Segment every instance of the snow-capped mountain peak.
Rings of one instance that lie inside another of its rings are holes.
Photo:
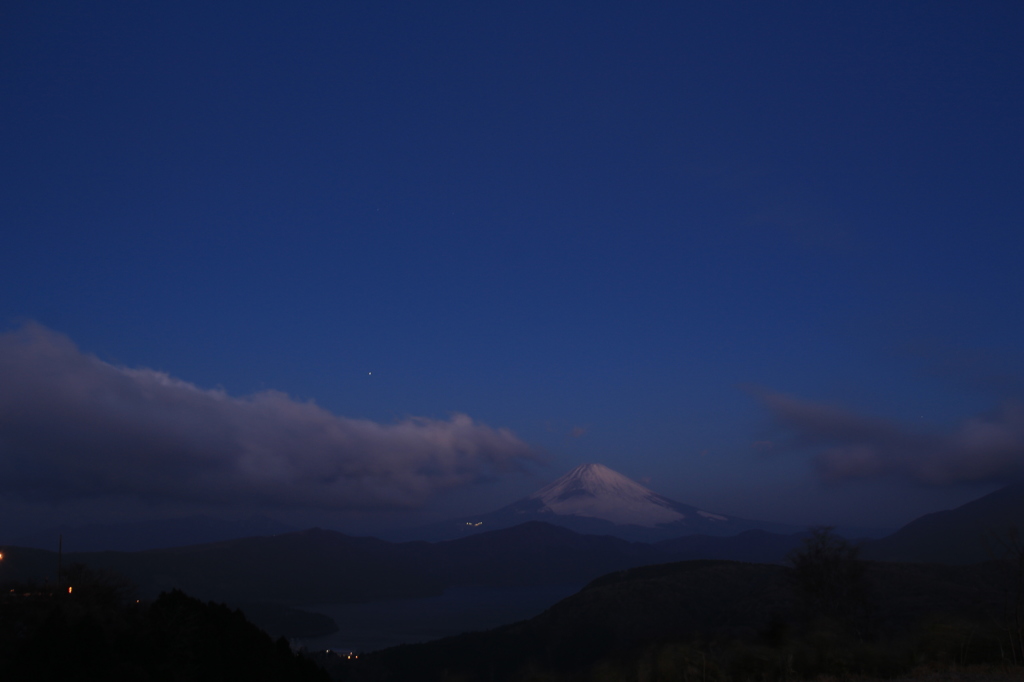
[[[714,513],[664,497],[601,464],[592,463],[579,466],[531,495],[489,513],[442,522],[431,527],[437,529],[431,539],[447,539],[519,525],[529,521],[540,521],[570,529],[578,533],[593,535],[611,535],[633,541],[651,542],[698,533],[717,536],[734,535],[745,530],[758,529],[789,533],[801,530],[795,527],[783,527]],[[415,539],[428,539],[422,535]]]
[[[560,515],[572,515],[604,519],[616,524],[629,524],[649,527],[683,520],[686,516],[676,509],[676,504],[619,473],[600,464],[590,463],[578,466],[560,478],[536,492],[528,498],[540,501],[543,505],[541,510]]]

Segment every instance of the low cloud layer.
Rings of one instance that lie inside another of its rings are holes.
[[[413,417],[391,425],[337,416],[310,402],[298,402],[278,391],[266,391],[237,399],[220,390],[206,390],[154,370],[116,367],[80,351],[69,339],[33,323],[14,332],[0,335],[0,493],[38,501],[58,501],[122,495],[158,500],[256,504],[341,509],[417,506],[439,490],[470,483],[492,473],[515,470],[534,456],[529,447],[507,430],[491,428],[458,413],[446,421]]]
[[[864,416],[839,408],[805,401],[783,394],[767,391],[755,391],[756,395],[769,410],[778,424],[793,435],[792,447],[808,447],[815,451],[815,461],[822,478],[833,480],[895,476],[930,485],[943,485],[965,482],[989,482],[1008,481],[1024,475],[1024,406],[1009,402],[992,414],[968,418],[948,433],[922,433],[886,420]]]

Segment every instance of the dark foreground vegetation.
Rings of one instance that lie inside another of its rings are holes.
[[[1024,679],[1024,613],[1021,609],[1024,586],[1021,566],[1005,561],[968,566],[861,562],[854,548],[822,529],[810,537],[788,566],[718,561],[690,561],[631,569],[607,575],[533,619],[487,632],[466,634],[426,644],[401,646],[348,660],[322,658],[334,679],[354,682],[418,680],[487,680],[491,681],[550,680],[728,682],[746,680],[794,680],[827,677],[897,678],[922,670],[933,670],[932,679]],[[945,678],[934,671],[985,665],[982,677]]]
[[[299,658],[284,639],[275,640],[228,606],[193,599],[175,588],[149,602],[131,597],[128,582],[104,570],[90,571],[79,565],[63,574],[61,589],[23,586],[0,594],[0,672],[5,680],[322,680],[361,682],[476,680],[492,682],[549,681],[695,682],[790,681],[820,679],[915,679],[930,682],[983,682],[1024,678],[1024,542],[1015,532],[1002,536],[1003,559],[970,565],[864,562],[857,548],[825,529],[817,529],[789,556],[788,565],[706,559],[649,565],[608,573],[533,619],[491,630],[343,658],[326,651]],[[547,548],[564,553],[551,535]],[[295,615],[286,609],[275,617]]]
[[[68,572],[60,589],[35,585],[7,585],[0,601],[0,674],[4,680],[119,681],[288,681],[326,681],[327,675],[312,662],[293,653],[285,638],[274,639],[247,621],[244,615],[223,605],[198,601],[177,590],[161,594],[154,602],[133,600],[128,582],[111,574],[97,573],[78,566]]]

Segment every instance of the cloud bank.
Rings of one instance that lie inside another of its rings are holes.
[[[973,417],[964,421],[951,432],[942,434],[916,432],[893,422],[861,415],[835,407],[813,403],[771,391],[755,391],[757,396],[773,415],[774,420],[794,436],[793,447],[810,447],[816,451],[815,462],[821,476],[827,480],[835,480],[895,476],[929,485],[945,485],[957,483],[1010,481],[1024,474],[1024,406],[1009,402],[992,414]]]
[[[66,337],[33,323],[13,332],[0,335],[0,493],[38,501],[57,501],[127,495],[156,500],[259,504],[334,509],[415,507],[440,490],[470,483],[492,473],[515,470],[534,457],[532,449],[506,429],[494,429],[459,413],[447,421],[413,417],[390,425],[335,415],[311,402],[298,402],[275,390],[234,398],[221,390],[206,390],[154,370],[117,367],[83,353]]]

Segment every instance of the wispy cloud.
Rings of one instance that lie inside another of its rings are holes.
[[[791,448],[805,447],[814,450],[816,465],[822,477],[831,480],[896,476],[930,485],[944,485],[963,482],[992,482],[1016,478],[1024,474],[1024,406],[1017,403],[1007,403],[993,413],[964,419],[956,428],[944,433],[919,432],[892,421],[862,415],[837,407],[815,403],[767,390],[753,390],[755,394],[768,409],[777,423],[792,435]]]
[[[341,509],[417,506],[438,491],[472,482],[493,473],[518,469],[534,456],[531,448],[509,431],[480,424],[460,413],[445,421],[413,417],[389,425],[335,415],[311,402],[299,402],[276,390],[235,398],[220,390],[204,389],[161,372],[113,366],[79,350],[67,337],[32,323],[18,330],[0,336],[0,493],[38,500],[68,500],[124,494],[156,499],[222,503],[234,502]]]

